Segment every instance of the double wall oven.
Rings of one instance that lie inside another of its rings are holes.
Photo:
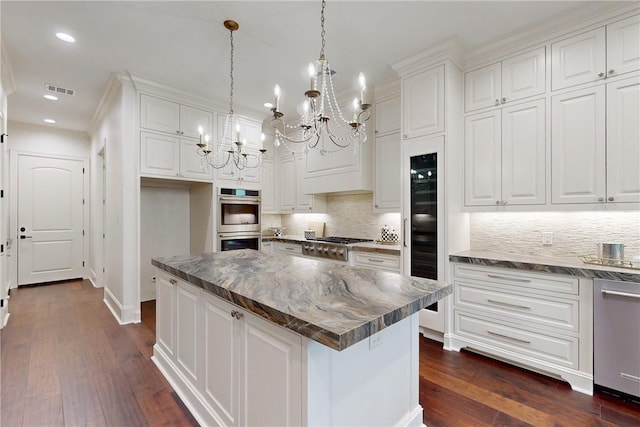
[[[254,190],[223,188],[219,188],[217,198],[217,243],[218,251],[223,251],[241,249],[252,249],[259,250],[261,243],[261,199],[259,190]]]

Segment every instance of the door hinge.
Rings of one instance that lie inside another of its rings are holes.
[[[3,198],[4,196],[4,190],[0,190],[0,198]]]
[[[82,230],[82,235],[85,236],[85,230]]]
[[[0,302],[0,308],[4,307],[4,299],[1,299]]]
[[[83,268],[85,266],[85,262],[83,260],[82,264]]]
[[[105,233],[102,234],[103,240],[105,237]]]
[[[84,205],[85,204],[85,200],[83,197],[82,204]]]
[[[102,270],[103,274],[105,272],[105,268],[103,266]]]
[[[4,143],[5,141],[5,137],[9,135],[5,133],[3,133],[0,137],[0,143]]]
[[[4,244],[0,244],[0,253],[4,253]]]
[[[85,169],[83,166],[82,170],[83,174],[85,173]]]

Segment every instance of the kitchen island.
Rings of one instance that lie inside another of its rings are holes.
[[[249,250],[240,250],[151,260],[158,269],[157,329],[153,360],[200,423],[204,425],[397,425],[422,426],[422,408],[418,401],[418,311],[451,293],[451,287],[447,283],[337,264]]]

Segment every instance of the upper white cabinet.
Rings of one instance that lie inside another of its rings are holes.
[[[640,20],[638,16],[633,16],[606,26],[592,30],[552,44],[552,90],[557,90],[614,76],[640,69]]]
[[[611,203],[640,202],[640,102],[640,78],[633,77],[594,87],[554,96],[552,100],[552,203]]]
[[[375,104],[375,155],[374,211],[392,211],[396,212],[400,211],[401,177],[401,140],[400,136],[401,116],[401,103],[400,94],[381,101]]]
[[[238,138],[235,129],[228,129],[227,131],[234,139],[237,138],[241,141],[245,142],[242,151],[248,154],[248,161],[249,165],[255,165],[260,154],[258,150],[261,148],[260,138],[262,126],[260,122],[241,117],[238,121],[240,125],[239,137]],[[247,168],[240,170],[231,162],[223,168],[216,169],[216,176],[217,180],[229,181],[233,185],[241,184],[248,187],[257,188],[262,178],[260,168]],[[222,140],[225,130],[226,114],[217,114],[217,135],[218,141]],[[216,162],[219,164],[225,163],[229,156],[228,152],[224,150],[216,154]]]
[[[545,99],[534,101],[465,117],[465,205],[470,206],[532,205],[545,203],[545,144],[546,140],[545,111]]]
[[[211,181],[212,175],[211,170],[202,166],[200,155],[197,152],[197,141],[172,135],[148,132],[142,131],[140,135],[140,174],[145,176],[197,181]]]
[[[510,58],[503,61],[469,72],[465,74],[465,111],[469,112],[482,108],[501,105],[506,103],[541,94],[545,92],[545,46]]]
[[[279,207],[277,201],[278,192],[277,191],[277,185],[275,165],[274,158],[269,157],[264,160],[261,173],[262,173],[261,202],[261,207],[262,213],[269,214],[279,213]]]
[[[302,153],[292,153],[288,154],[283,154],[280,160],[279,186],[280,190],[280,209],[281,213],[320,213],[326,211],[326,198],[322,196],[307,194],[304,187],[305,161],[305,155]]]
[[[445,69],[443,65],[402,78],[402,131],[403,139],[408,139],[441,132],[445,130],[445,98],[444,87]]]
[[[199,133],[198,128],[202,127],[204,134],[212,135],[213,127],[213,114],[210,112],[144,94],[141,94],[140,101],[140,124],[141,128],[170,133],[191,138],[199,138]]]

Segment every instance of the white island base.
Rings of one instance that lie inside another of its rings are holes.
[[[422,426],[422,408],[419,403],[419,350],[418,315],[414,314],[341,351],[337,351],[272,323],[173,276],[161,272],[158,282],[157,329],[153,360],[199,423],[208,426]]]

